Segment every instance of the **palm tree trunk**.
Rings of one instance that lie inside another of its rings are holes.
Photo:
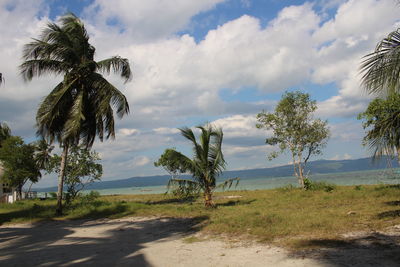
[[[215,206],[215,205],[212,200],[212,193],[210,188],[208,186],[205,190],[204,194],[205,202],[205,207],[208,208],[214,208]]]
[[[65,167],[67,162],[68,148],[68,143],[65,143],[63,147],[63,152],[62,152],[60,169],[58,185],[57,202],[56,215],[62,215],[62,202],[63,188],[65,172]]]

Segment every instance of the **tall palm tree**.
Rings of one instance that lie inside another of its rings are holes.
[[[194,179],[184,179],[172,178],[169,183],[169,186],[188,187],[192,190],[202,190],[204,194],[204,202],[206,207],[213,207],[212,192],[218,187],[230,187],[234,181],[239,181],[238,178],[229,179],[219,185],[216,185],[217,178],[222,172],[225,169],[226,163],[223,156],[222,147],[223,133],[221,129],[213,127],[213,126],[209,124],[204,127],[201,126],[195,127],[201,130],[200,139],[198,143],[192,129],[186,127],[181,129],[180,130],[182,135],[192,143],[193,147],[193,157],[192,159],[173,149],[167,149],[164,156],[168,158],[168,166],[183,173],[187,172],[191,174]]]
[[[361,72],[363,73],[362,80],[362,84],[368,93],[383,93],[387,95],[391,93],[400,93],[400,29],[398,29],[391,33],[377,45],[375,51],[365,56],[365,58],[361,65]]]
[[[115,138],[113,108],[115,108],[117,116],[121,118],[129,112],[129,106],[125,96],[115,87],[104,78],[100,73],[108,73],[112,71],[120,75],[127,83],[131,78],[131,72],[128,60],[117,56],[100,61],[94,61],[95,49],[89,42],[89,37],[81,20],[72,13],[68,13],[60,19],[60,25],[53,23],[48,23],[46,28],[42,32],[39,38],[25,45],[23,53],[24,62],[20,66],[21,73],[25,80],[29,81],[34,77],[50,73],[58,75],[63,75],[63,79],[40,104],[36,117],[37,127],[37,134],[51,143],[56,140],[63,149],[59,177],[57,203],[57,214],[62,214],[62,198],[64,175],[69,145],[83,144],[90,148],[97,136],[100,140],[111,138]]]

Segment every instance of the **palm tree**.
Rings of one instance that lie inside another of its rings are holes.
[[[58,141],[63,150],[59,177],[57,201],[57,214],[62,214],[62,197],[64,178],[64,172],[66,164],[69,145],[83,144],[90,149],[96,137],[103,141],[104,137],[109,138],[115,138],[113,108],[115,108],[117,116],[121,118],[129,112],[129,106],[125,96],[115,87],[106,80],[100,73],[108,73],[112,71],[120,75],[127,83],[131,78],[131,72],[128,60],[117,56],[101,61],[94,61],[95,49],[89,42],[89,37],[83,24],[74,14],[70,13],[60,18],[60,25],[53,23],[48,23],[46,28],[42,32],[39,38],[25,45],[23,53],[24,62],[20,66],[21,73],[25,80],[30,81],[33,77],[51,73],[58,75],[63,75],[63,79],[40,104],[36,117],[37,127],[37,134],[49,142]]]
[[[0,73],[0,84],[1,84],[5,81],[2,73]]]
[[[387,95],[391,93],[400,93],[400,29],[398,29],[391,33],[377,45],[375,51],[365,56],[365,58],[361,65],[361,72],[363,73],[362,80],[362,84],[368,93],[384,93]]]
[[[197,142],[193,131],[187,127],[180,129],[181,133],[186,139],[190,140],[193,146],[193,157],[192,159],[173,149],[167,149],[160,159],[164,159],[167,164],[160,164],[154,163],[158,166],[162,165],[168,169],[178,171],[183,173],[187,172],[191,174],[194,179],[185,179],[171,178],[169,182],[169,186],[177,186],[183,188],[188,188],[194,191],[201,190],[204,194],[204,202],[206,207],[214,207],[212,196],[213,191],[218,187],[230,187],[234,181],[238,182],[240,178],[229,179],[217,186],[216,181],[217,178],[222,172],[225,169],[226,163],[223,156],[222,147],[223,133],[221,129],[212,127],[214,126],[209,124],[204,127],[201,126],[195,127],[201,130],[200,140]],[[158,163],[162,163],[159,159]]]

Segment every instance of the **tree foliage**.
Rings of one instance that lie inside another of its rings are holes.
[[[5,123],[1,123],[0,121],[0,149],[2,145],[3,140],[4,141],[11,136],[11,130],[7,124]]]
[[[157,162],[155,162],[155,166],[161,166],[169,172],[172,176],[167,187],[173,187],[175,191],[182,195],[187,195],[191,192],[197,192],[201,191],[204,193],[205,207],[213,207],[212,194],[214,190],[218,187],[226,188],[232,186],[233,182],[238,182],[239,178],[230,179],[218,185],[216,183],[217,178],[225,168],[226,164],[222,151],[222,147],[223,133],[221,129],[213,127],[210,123],[209,125],[197,127],[201,132],[198,142],[193,131],[193,130],[187,127],[180,129],[182,135],[192,143],[193,149],[193,157],[190,158],[173,149],[166,149]],[[180,179],[176,176],[182,173],[190,173],[194,179]]]
[[[72,146],[69,153],[69,158],[65,170],[65,184],[67,188],[68,200],[71,201],[88,185],[96,181],[100,180],[103,172],[102,166],[99,162],[100,158],[99,154],[84,147]],[[47,170],[49,173],[54,172],[59,174],[61,170],[60,169],[61,155],[54,154],[51,158],[48,165]]]
[[[391,94],[386,99],[378,98],[371,101],[365,112],[358,114],[358,119],[364,120],[363,124],[363,128],[367,130],[365,137],[363,139],[363,144],[367,146],[372,150],[374,158],[379,158],[383,155],[389,155],[393,156],[397,155],[399,162],[400,160],[400,131],[399,133],[400,125],[400,94]]]
[[[4,141],[0,150],[0,159],[2,163],[4,170],[4,176],[1,178],[6,182],[12,187],[16,187],[20,197],[21,197],[22,189],[26,182],[30,181],[34,183],[38,181],[41,176],[40,169],[36,164],[34,157],[35,147],[31,144],[25,144],[21,137],[15,136],[11,136]]]
[[[319,119],[314,119],[313,114],[317,108],[316,101],[311,100],[309,94],[297,91],[295,92],[286,92],[282,97],[280,101],[277,105],[273,113],[268,113],[263,111],[257,115],[258,122],[256,125],[257,128],[265,128],[272,131],[272,135],[266,139],[266,144],[273,146],[278,146],[279,150],[273,152],[268,155],[269,160],[276,158],[280,154],[288,150],[290,151],[294,167],[295,176],[299,178],[299,184],[304,188],[304,169],[310,156],[322,154],[322,150],[325,146],[329,137],[329,130],[327,126],[327,121],[323,121]]]
[[[34,157],[36,164],[40,169],[45,170],[49,167],[50,161],[52,157],[53,156],[51,154],[54,148],[55,147],[49,144],[48,144],[46,140],[42,139],[39,140],[33,143],[35,149],[34,156]]]

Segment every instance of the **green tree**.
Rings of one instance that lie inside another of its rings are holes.
[[[400,131],[399,133],[400,125],[400,94],[390,94],[386,99],[378,98],[371,101],[365,112],[358,114],[358,119],[364,120],[363,124],[363,128],[368,130],[363,140],[363,144],[369,147],[373,152],[374,158],[379,158],[383,155],[397,156],[399,162],[400,164]]]
[[[0,121],[0,149],[2,145],[2,142],[11,136],[11,131],[7,124],[5,123],[1,123]]]
[[[323,121],[319,119],[314,119],[313,114],[317,108],[316,101],[310,99],[309,94],[298,91],[294,92],[286,92],[282,97],[275,109],[274,113],[267,113],[263,111],[257,115],[258,122],[256,125],[257,128],[265,128],[272,131],[272,136],[266,139],[266,144],[273,146],[277,145],[280,151],[274,151],[268,155],[269,161],[275,158],[280,154],[288,150],[290,151],[294,168],[294,173],[298,180],[301,187],[304,188],[304,181],[305,175],[304,170],[308,161],[311,156],[322,154],[322,150],[325,146],[329,137],[329,130],[327,126],[327,121]]]
[[[48,144],[46,140],[42,139],[39,140],[33,143],[35,149],[34,156],[35,161],[38,168],[42,170],[46,170],[49,166],[52,156],[51,154],[54,148],[55,147],[49,144]]]
[[[376,46],[375,51],[365,56],[361,66],[361,72],[363,73],[362,80],[362,84],[368,93],[383,93],[387,95],[394,93],[400,93],[400,28],[391,33]]]
[[[57,205],[56,214],[62,214],[62,196],[65,171],[69,146],[73,145],[82,144],[90,149],[97,135],[101,142],[105,138],[115,138],[113,107],[119,119],[129,112],[129,106],[125,96],[115,87],[104,78],[100,73],[108,73],[112,71],[120,75],[127,83],[131,78],[131,72],[128,60],[117,56],[100,61],[94,59],[95,49],[89,42],[89,37],[82,22],[74,14],[68,14],[60,18],[60,25],[49,23],[38,39],[35,39],[24,47],[23,57],[25,61],[20,66],[21,73],[25,79],[29,81],[34,77],[50,73],[63,75],[63,79],[40,104],[36,117],[38,135],[50,142],[58,141],[63,150],[61,158],[58,188]]]
[[[20,200],[22,197],[22,189],[26,182],[30,181],[33,183],[37,182],[41,176],[40,170],[37,166],[34,159],[34,146],[30,144],[25,144],[21,137],[15,136],[11,136],[4,141],[2,146],[0,149],[0,158],[2,162],[4,169],[4,175],[2,178],[12,187],[16,187]]]
[[[192,129],[186,127],[179,130],[186,139],[190,140],[193,146],[193,157],[192,159],[173,149],[167,149],[157,162],[155,162],[155,166],[163,166],[169,173],[174,175],[180,173],[190,173],[194,179],[180,179],[173,176],[169,182],[168,186],[177,186],[179,191],[203,191],[204,195],[205,207],[214,207],[212,196],[214,190],[218,187],[230,187],[234,181],[240,181],[236,178],[230,179],[216,186],[217,177],[222,173],[226,166],[222,151],[222,147],[223,133],[221,129],[213,127],[209,123],[208,125],[195,127],[201,131],[198,143]]]
[[[85,147],[71,146],[70,148],[68,160],[67,164],[65,168],[65,183],[67,190],[69,201],[71,201],[88,185],[96,181],[100,180],[103,171],[102,166],[98,161],[100,161],[100,158],[97,152],[91,151]],[[49,173],[52,172],[61,173],[60,164],[63,158],[56,154],[51,157],[51,159],[47,169]]]

